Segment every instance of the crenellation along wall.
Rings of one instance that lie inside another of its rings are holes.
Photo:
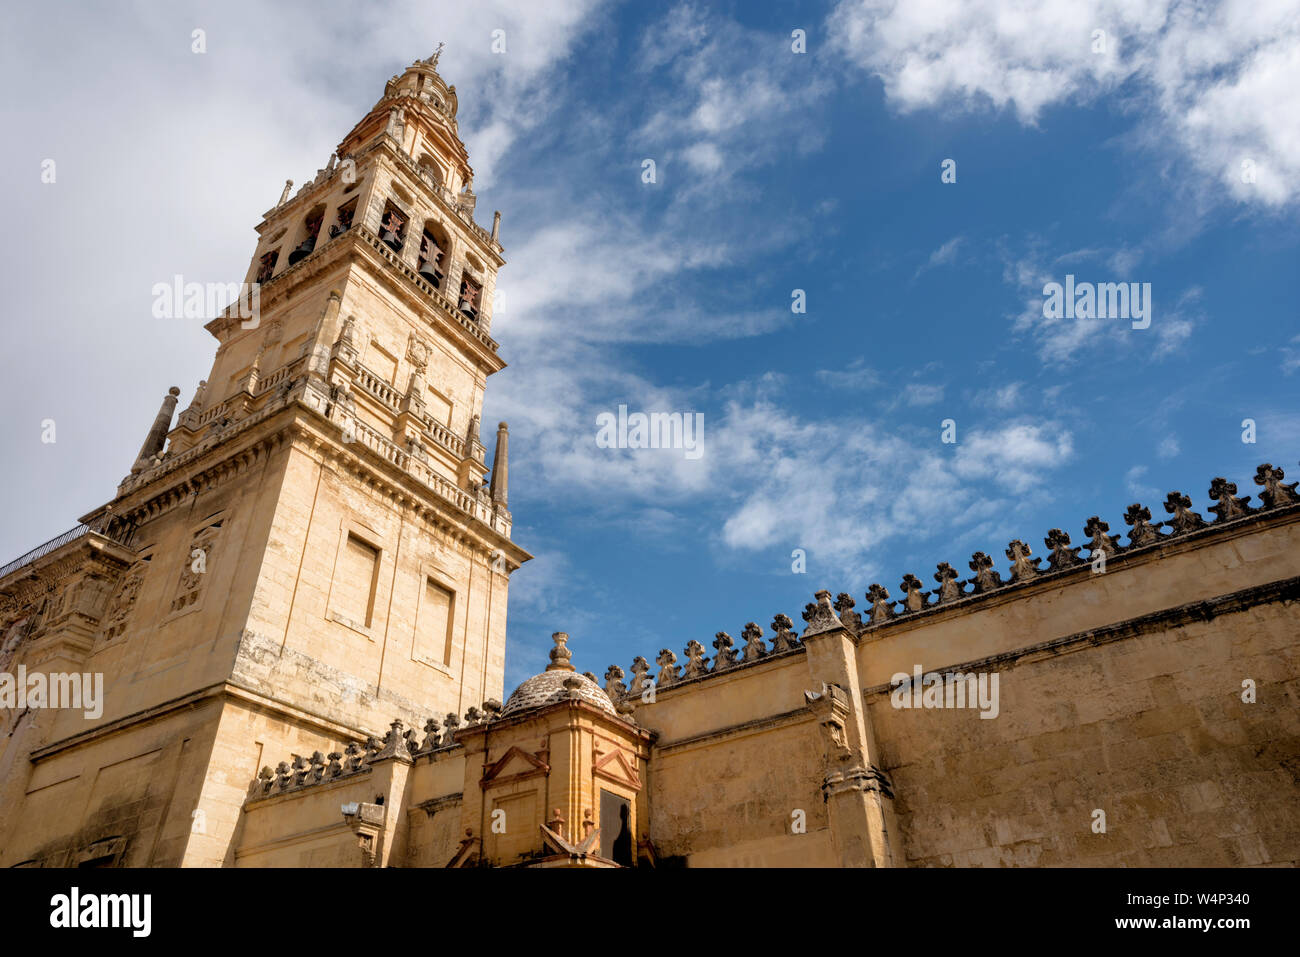
[[[276,767],[279,762],[291,760],[292,755],[308,756],[317,751],[325,754],[343,750],[352,738],[345,728],[327,725],[302,714],[288,714],[269,706],[228,695],[221,716],[219,730],[212,745],[198,804],[204,818],[204,827],[192,836],[186,849],[185,866],[230,866],[235,863],[234,850],[247,840],[242,834],[245,820],[243,810],[252,782],[264,766]]]
[[[297,733],[285,737],[304,742],[292,753],[303,758],[290,764],[287,751],[261,749],[269,776],[263,772],[241,787],[230,786],[228,800],[239,820],[225,864],[241,867],[298,866],[374,866],[358,850],[358,833],[343,819],[342,806],[361,802],[385,809],[378,844],[382,866],[445,866],[457,850],[463,837],[462,800],[466,769],[465,747],[428,735],[410,740],[398,722],[380,742],[346,745]],[[231,724],[229,741],[268,738],[266,723],[250,710],[243,726]],[[196,859],[191,863],[213,863]]]
[[[923,609],[880,615],[888,594],[873,586],[866,625],[852,614],[853,600],[842,594],[835,607],[857,637],[856,662],[866,704],[873,763],[891,778],[905,866],[1100,865],[1152,866],[1293,864],[1300,861],[1300,553],[1300,507],[1277,492],[1265,508],[1226,514],[1207,527],[1175,529],[1161,540],[1113,547],[1103,572],[1087,561],[1014,579]],[[662,857],[698,866],[790,861],[805,850],[804,863],[837,863],[832,840],[798,842],[776,827],[776,811],[820,795],[822,743],[814,721],[786,715],[803,707],[801,691],[814,685],[803,654],[789,654],[658,688],[651,704],[629,694],[638,723],[659,733],[650,767],[651,835]],[[981,707],[901,709],[891,699],[891,678],[923,672],[972,671],[997,675],[995,717],[980,717]],[[1217,480],[1211,494],[1222,503],[1236,491]],[[1105,811],[1107,830],[1094,834],[1094,811]],[[1256,702],[1242,701],[1245,680],[1255,682]],[[621,669],[611,667],[606,686],[618,691]],[[1260,478],[1280,480],[1281,472],[1261,465]],[[661,653],[659,665],[673,669],[673,655]]]
[[[916,663],[928,671],[977,660],[1259,585],[1300,575],[1300,510],[1293,508],[1282,513],[1259,515],[1228,528],[1213,528],[1133,554],[1123,553],[1111,558],[1104,573],[1094,573],[1088,565],[986,596],[969,596],[963,603],[884,623],[861,634],[857,654],[859,671],[865,688],[888,683],[895,673],[911,673]]]

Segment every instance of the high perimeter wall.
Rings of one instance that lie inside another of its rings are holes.
[[[904,584],[902,601],[873,586],[860,617],[848,596],[814,605],[804,615],[811,623],[799,645],[719,667],[693,647],[680,660],[670,651],[627,689],[621,669],[611,668],[606,688],[634,704],[636,721],[657,734],[649,763],[650,835],[661,861],[692,866],[818,866],[853,862],[848,850],[858,832],[879,842],[872,864],[895,866],[1203,866],[1296,865],[1300,855],[1300,506],[1271,467],[1263,467],[1263,503],[1253,509],[1217,479],[1208,519],[1176,506],[1162,528],[1130,509],[1134,527],[1126,544],[1093,519],[1080,547],[1053,529],[1046,560],[1033,559],[1019,541],[1007,549],[1010,571],[994,571],[986,555],[973,556],[974,577],[947,590],[921,596],[917,579]],[[925,672],[997,675],[997,716],[981,717],[979,708],[896,708],[895,677],[918,666]],[[871,778],[856,789],[881,800],[883,813],[834,814],[846,769],[857,762]],[[849,689],[839,719],[819,717],[824,682]],[[859,712],[864,759],[849,758]],[[1092,545],[1107,554],[1105,565],[1090,562]],[[657,677],[652,702],[643,689]],[[841,656],[852,663],[835,673]]]

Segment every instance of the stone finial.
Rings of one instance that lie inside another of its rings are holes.
[[[870,622],[875,625],[892,619],[895,615],[893,607],[894,603],[890,598],[888,590],[883,586],[874,582],[867,591],[866,596],[871,603]]]
[[[1017,583],[1033,579],[1040,574],[1040,559],[1031,557],[1032,551],[1030,547],[1021,540],[1017,539],[1008,544],[1005,554],[1012,564],[1011,573],[1011,581]]]
[[[501,701],[491,697],[482,703],[482,709],[485,721],[493,721],[498,719],[503,709],[503,705]]]
[[[335,778],[342,774],[344,769],[342,764],[343,754],[337,751],[333,751],[328,756],[329,763],[326,769],[326,776],[329,778]]]
[[[958,572],[947,562],[942,562],[937,564],[937,571],[933,577],[939,585],[935,604],[944,604],[958,600],[964,595],[963,585],[958,579]]]
[[[561,813],[560,808],[553,808],[551,819],[546,822],[546,826],[562,839],[565,835],[564,830],[566,822]]]
[[[404,726],[402,721],[395,719],[391,722],[389,730],[385,733],[382,743],[382,747],[370,759],[371,761],[386,760],[394,758],[409,759],[410,752],[408,738],[404,731]]]
[[[829,591],[822,589],[815,593],[816,602],[807,604],[801,617],[809,624],[802,636],[805,640],[810,637],[843,627],[842,623],[835,612]]]
[[[503,508],[508,508],[508,424],[502,420],[498,426],[495,450],[490,482],[490,491],[493,502]]]
[[[1098,555],[1103,553],[1109,556],[1119,553],[1122,549],[1118,537],[1107,534],[1110,526],[1098,516],[1092,516],[1087,521],[1084,532],[1090,539],[1088,546],[1090,550],[1089,561],[1095,560]]]
[[[1048,562],[1051,571],[1055,571],[1076,566],[1083,563],[1078,554],[1082,546],[1071,546],[1070,536],[1064,531],[1058,528],[1050,529],[1044,540],[1045,545],[1049,550]]]
[[[617,704],[627,693],[627,688],[622,680],[625,676],[624,670],[616,665],[610,665],[604,676],[605,680],[604,690],[611,701]]]
[[[1136,547],[1157,541],[1162,537],[1158,530],[1159,522],[1155,527],[1150,523],[1151,515],[1150,510],[1139,503],[1133,503],[1127,509],[1124,516],[1124,522],[1132,527],[1129,536],[1129,547]]]
[[[550,671],[575,671],[570,662],[572,655],[566,644],[569,637],[567,633],[561,632],[556,632],[551,636],[556,646],[549,653],[551,662],[545,670]]]
[[[1192,503],[1189,497],[1179,491],[1171,491],[1167,496],[1164,505],[1165,511],[1174,517],[1166,524],[1171,527],[1173,535],[1180,535],[1205,527],[1206,523],[1200,515],[1191,509]]]
[[[981,551],[976,551],[968,565],[975,574],[973,581],[974,593],[979,594],[985,593],[1001,587],[1003,583],[999,574],[993,567],[993,561],[991,557]]]
[[[738,660],[738,655],[734,648],[734,642],[732,637],[723,630],[715,634],[715,639],[712,644],[717,651],[712,671],[715,673],[735,666]]]
[[[282,761],[278,763],[276,770],[276,782],[278,790],[283,791],[291,787],[293,783],[293,770],[287,762]]]
[[[837,616],[846,628],[855,633],[861,630],[862,626],[861,616],[854,610],[856,602],[850,594],[842,592],[836,596],[833,605]]]
[[[1285,474],[1281,468],[1273,468],[1269,462],[1258,466],[1254,482],[1265,489],[1259,495],[1264,508],[1277,508],[1300,502],[1300,497],[1296,493],[1298,483],[1282,484]]]
[[[307,761],[300,755],[293,755],[292,767],[293,771],[293,786],[300,786],[304,784],[310,773],[310,766]]]
[[[442,746],[445,747],[455,744],[454,736],[460,728],[460,718],[454,713],[448,713],[444,719],[444,726],[445,728],[442,740]]]
[[[780,654],[791,650],[797,647],[799,639],[793,629],[793,621],[786,614],[776,614],[771,624],[773,634],[771,654]]]
[[[742,661],[746,663],[759,660],[768,654],[762,637],[763,633],[761,627],[754,622],[748,622],[742,631],[742,637],[745,641],[742,651]]]
[[[365,752],[361,746],[355,742],[350,742],[345,749],[346,760],[345,767],[346,771],[350,773],[359,771],[363,765],[365,760]]]
[[[312,784],[321,781],[324,776],[326,768],[326,759],[323,753],[319,751],[314,751],[310,759],[311,769],[310,780]]]
[[[661,650],[655,662],[660,665],[660,671],[657,680],[657,687],[667,687],[679,680],[679,670],[675,663],[678,657],[669,649],[665,648]]]
[[[900,586],[904,593],[903,606],[908,613],[922,610],[928,606],[927,595],[922,582],[913,574],[909,573],[904,575]]]
[[[628,696],[640,696],[646,688],[648,683],[647,677],[650,670],[650,666],[647,660],[642,656],[636,656],[631,666],[631,671],[633,675],[633,680],[628,690]]]
[[[131,474],[135,475],[153,466],[157,457],[162,453],[180,392],[178,387],[172,386],[168,391],[131,469]]]
[[[570,675],[562,680],[562,685],[566,692],[566,696],[571,699],[577,699],[581,697],[582,683],[576,675]]]
[[[441,735],[441,723],[435,718],[430,718],[426,720],[424,727],[425,735],[420,747],[420,751],[430,751],[439,747]]]
[[[708,673],[707,659],[704,654],[705,648],[700,642],[693,639],[684,647],[687,660],[682,673],[683,680],[702,676]]]
[[[1209,497],[1218,503],[1210,506],[1208,510],[1216,515],[1216,522],[1227,522],[1244,516],[1250,513],[1251,509],[1248,503],[1250,496],[1236,498],[1237,485],[1221,477],[1216,477],[1212,481],[1209,491]]]
[[[277,208],[285,203],[288,198],[293,185],[293,180],[287,178],[282,193],[277,204]]]
[[[464,727],[472,727],[482,723],[483,719],[483,715],[477,707],[471,706],[466,710]]]
[[[264,766],[259,773],[256,782],[260,794],[266,794],[270,791],[275,782],[275,774],[269,766]]]

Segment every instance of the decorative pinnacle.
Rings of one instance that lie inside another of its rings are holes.
[[[435,69],[438,65],[439,60],[446,43],[440,42],[432,56],[428,58],[425,62]]]
[[[571,651],[565,646],[569,637],[567,633],[557,632],[551,636],[556,646],[550,652],[551,664],[547,665],[546,671],[575,671],[570,663]]]

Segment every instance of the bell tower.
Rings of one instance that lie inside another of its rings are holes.
[[[258,241],[239,297],[205,326],[218,342],[211,370],[172,424],[178,390],[171,388],[112,502],[82,518],[90,533],[111,541],[113,562],[97,559],[95,582],[102,600],[79,621],[70,669],[104,673],[104,714],[94,719],[61,713],[34,719],[4,753],[0,862],[68,863],[91,844],[115,847],[116,863],[138,866],[231,865],[246,787],[266,755],[328,753],[381,734],[395,716],[411,726],[503,696],[508,577],[531,555],[513,543],[507,497],[507,428],[500,423],[491,471],[480,433],[486,379],[506,366],[490,333],[497,270],[503,265],[498,213],[489,232],[474,221],[473,171],[457,129],[457,94],[438,74],[437,52],[389,80],[379,101],[342,140],[334,156],[294,193],[290,182],[256,228]],[[33,801],[64,809],[36,827]]]

